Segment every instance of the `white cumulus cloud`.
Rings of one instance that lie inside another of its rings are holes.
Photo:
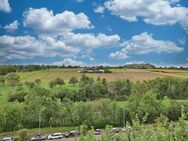
[[[104,13],[104,9],[106,9],[102,6],[98,6],[95,10],[94,8],[94,12],[97,13],[103,14]]]
[[[55,62],[51,65],[55,65],[62,66],[60,65],[70,66],[68,65],[73,66],[84,66],[84,63],[82,61],[76,60],[69,58],[65,58],[67,59],[63,59],[62,61]]]
[[[117,45],[118,47],[120,43],[120,38],[117,34],[113,35],[108,35],[100,33],[101,34],[96,35],[89,33],[82,34],[80,33],[74,34],[76,33],[69,33],[64,36],[64,39],[66,43],[71,45],[72,46],[78,46],[84,48],[88,48],[90,49],[100,47],[112,47]]]
[[[19,23],[16,19],[15,21],[9,24],[4,26],[3,28],[9,32],[11,32],[17,29],[18,29]]]
[[[9,1],[7,0],[0,0],[0,11],[7,12],[5,13],[10,13],[11,12],[11,8],[9,4]]]
[[[8,36],[6,35],[0,36],[0,50],[1,48],[0,56],[1,60],[23,59],[29,58],[29,59],[37,57],[58,57],[56,56],[64,57],[77,56],[79,53],[80,55],[84,54],[90,57],[91,57],[92,51],[95,48],[106,47],[110,47],[117,44],[117,46],[120,45],[120,37],[117,35],[110,35],[108,36],[104,34],[92,35],[94,34],[82,34],[69,33],[65,34],[60,35],[62,36],[55,37],[50,35],[44,34],[38,35],[37,37],[31,36]],[[92,58],[88,58],[92,61],[95,60]]]
[[[60,33],[70,31],[72,31],[76,29],[86,29],[93,28],[89,19],[84,13],[80,13],[76,14],[71,11],[65,11],[61,13],[54,15],[53,11],[50,11],[46,8],[44,8],[36,9],[31,8],[25,12],[24,15],[24,26],[29,27],[30,27],[36,31],[42,33]]]
[[[0,58],[3,58],[3,60],[22,59],[27,59],[37,57],[45,57],[66,56],[75,54],[79,52],[80,51],[79,49],[68,46],[62,41],[57,40],[49,36],[46,36],[42,35],[39,37],[38,38],[30,36],[15,36],[17,37],[4,35],[2,36],[0,36],[0,48],[1,50],[0,54]]]
[[[176,3],[180,1],[178,0],[110,0],[106,2],[105,2],[104,6],[114,15],[118,16],[121,18],[130,22],[138,21],[138,17],[142,17],[145,22],[146,23],[156,25],[172,25],[179,22],[188,33],[188,8],[181,6],[172,6],[173,3]]]
[[[123,43],[125,47],[119,51],[115,52],[112,52],[109,56],[109,57],[117,59],[124,59],[128,57],[128,55],[135,54],[141,54],[156,53],[176,53],[180,52],[184,50],[184,48],[178,47],[175,42],[169,41],[157,40],[153,39],[152,35],[147,33],[148,32],[141,33],[143,34],[133,36],[132,39],[127,41]]]

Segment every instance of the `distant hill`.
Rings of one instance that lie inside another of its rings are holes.
[[[125,65],[124,68],[131,69],[152,69],[157,68],[153,65],[149,64],[127,64],[129,65]]]

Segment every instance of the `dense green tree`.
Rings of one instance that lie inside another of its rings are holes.
[[[20,107],[14,106],[9,106],[5,108],[3,112],[4,114],[4,120],[5,118],[3,125],[2,124],[3,128],[3,131],[12,131],[16,129],[19,124],[21,124],[21,122],[23,119],[22,115],[21,112],[22,114],[22,109]]]
[[[108,92],[111,99],[124,100],[129,99],[127,98],[131,95],[132,87],[132,82],[131,84],[130,80],[126,79],[128,80],[119,80],[112,82],[108,84]]]
[[[60,78],[56,78],[54,81],[55,85],[59,85],[60,87],[65,84],[64,80]]]
[[[9,92],[8,100],[9,102],[13,102],[17,101],[20,102],[24,102],[25,100],[25,98],[28,93],[23,87],[18,87],[13,90]]]
[[[5,77],[0,77],[0,82],[4,87],[5,81],[6,80]]]
[[[20,77],[15,73],[11,73],[7,75],[7,82],[12,86],[14,86],[19,83],[20,79]]]
[[[41,80],[40,79],[36,79],[35,82],[36,84],[40,85],[41,84]]]
[[[23,129],[19,131],[19,137],[20,141],[26,141],[27,139],[27,133],[28,133],[27,129]]]
[[[49,81],[49,83],[48,83],[50,88],[53,88],[55,85],[54,81]]]
[[[75,85],[77,82],[78,84],[78,79],[75,77],[71,77],[69,81],[69,83]]]
[[[80,79],[80,84],[81,86],[88,85],[92,84],[94,81],[94,79],[85,75],[86,74],[83,74]]]

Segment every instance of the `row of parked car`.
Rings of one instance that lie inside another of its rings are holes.
[[[71,132],[67,132],[59,133],[61,132],[57,133],[54,133],[47,136],[38,135],[31,138],[31,141],[39,141],[48,140],[52,140],[64,138],[67,138],[79,136],[79,132],[75,131],[69,131]]]
[[[48,135],[37,135],[31,138],[30,140],[33,141],[37,141],[52,140],[64,138],[76,137],[79,136],[80,133],[76,131],[71,131],[69,132],[64,132],[62,133],[58,132],[60,133],[55,133]],[[112,132],[115,133],[124,132],[125,130],[125,128],[112,128]],[[11,137],[6,137],[1,140],[2,141],[13,141],[15,140]],[[94,135],[100,135],[102,131],[101,129],[95,129],[94,133],[96,134]]]
[[[69,131],[71,132],[56,133],[51,134],[47,136],[43,136],[39,135],[36,136],[31,138],[31,141],[42,141],[48,139],[48,140],[52,140],[64,138],[76,137],[80,135],[80,133],[76,131]],[[112,128],[112,132],[115,133],[123,132],[127,129],[123,128]],[[102,131],[101,129],[95,129],[94,134],[96,135],[100,135]]]

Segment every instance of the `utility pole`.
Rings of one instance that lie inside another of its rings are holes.
[[[125,109],[124,107],[123,118],[123,127],[125,127]]]
[[[39,130],[38,131],[40,136],[40,134],[41,122],[41,112],[39,110]]]

